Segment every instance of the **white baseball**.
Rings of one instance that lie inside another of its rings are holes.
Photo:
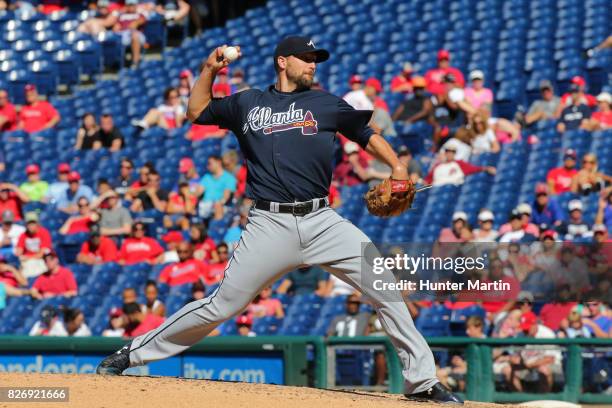
[[[230,46],[226,47],[223,53],[225,59],[226,59],[230,62],[231,62],[237,59],[239,54],[238,55],[238,50],[236,47]]]

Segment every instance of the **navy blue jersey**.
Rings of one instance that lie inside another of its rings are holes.
[[[285,203],[326,197],[331,183],[335,136],[337,131],[365,148],[374,131],[367,125],[373,111],[357,111],[340,98],[323,91],[315,90],[305,90],[293,92],[281,92],[270,86],[266,91],[251,89],[220,99],[215,98],[193,123],[200,124],[215,124],[231,130],[237,137],[246,160],[248,172],[246,196],[251,198]]]

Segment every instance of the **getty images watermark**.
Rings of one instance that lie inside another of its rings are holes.
[[[518,299],[520,291],[530,290],[533,298],[540,301],[582,301],[587,298],[608,298],[612,287],[612,244],[596,242],[578,243],[536,241],[525,243],[398,243],[379,245],[368,243],[362,244],[361,287],[387,301],[403,301],[407,298],[416,300],[504,302]]]
[[[417,271],[426,272],[436,272],[445,271],[463,275],[466,271],[477,269],[482,270],[486,268],[488,253],[478,257],[444,257],[420,255],[416,257],[405,254],[398,254],[386,257],[381,256],[373,258],[372,273],[376,275],[383,275],[387,270],[400,271],[414,276]],[[372,283],[375,290],[426,291],[461,291],[465,290],[490,291],[512,291],[511,283],[498,279],[493,281],[480,279],[464,281],[446,281],[426,279],[410,280],[398,278],[395,282],[386,280],[382,279],[374,279]]]

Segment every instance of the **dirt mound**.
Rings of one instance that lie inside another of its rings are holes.
[[[439,408],[440,404],[410,403],[398,395],[361,392],[331,391],[300,387],[283,386],[160,377],[137,377],[133,376],[107,377],[91,375],[28,374],[0,373],[0,386],[35,387],[69,387],[69,403],[12,403],[0,402],[0,407],[13,408],[30,407],[39,408],[45,407],[92,408],[183,408],[209,407],[248,408],[284,408],[288,407],[303,408],[323,407],[338,408],[401,408],[415,407],[422,408]],[[502,408],[502,405],[479,403],[467,403],[465,407],[476,408],[494,407]]]

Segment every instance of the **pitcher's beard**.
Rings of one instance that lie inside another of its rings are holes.
[[[309,76],[305,74],[299,75],[294,75],[290,72],[288,70],[287,74],[287,78],[292,82],[296,84],[296,90],[301,90],[310,89],[313,83],[314,78],[314,74],[313,76]]]

